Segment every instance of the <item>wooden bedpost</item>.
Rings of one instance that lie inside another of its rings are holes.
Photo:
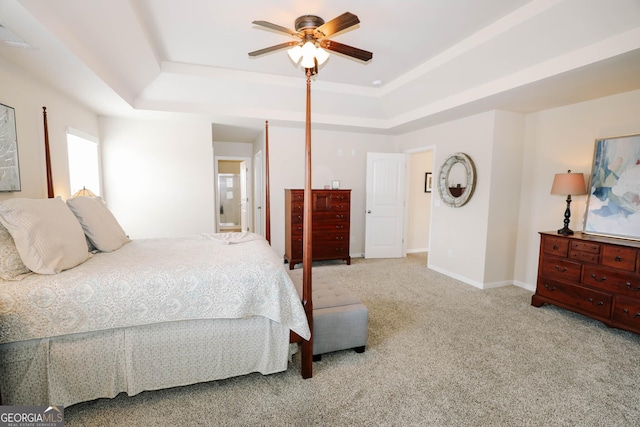
[[[310,112],[311,106],[310,98],[311,78],[311,70],[307,68],[306,73],[307,80],[306,83],[306,120],[305,153],[305,174],[304,197],[303,228],[303,269],[302,302],[308,321],[311,332],[310,340],[302,342],[301,358],[302,360],[302,378],[312,378],[313,348],[313,315],[312,292],[312,192],[311,143],[311,126],[310,122],[311,116]]]
[[[43,105],[43,120],[44,130],[45,152],[46,172],[47,184],[47,188],[48,198],[53,198],[54,194],[52,176],[51,167],[50,152],[49,143],[48,128],[46,107]]]
[[[270,175],[269,170],[269,140],[268,125],[268,121],[265,121],[265,185],[266,189],[265,194],[265,237],[269,244],[271,243],[270,238],[271,231],[270,224],[270,184],[269,179]]]

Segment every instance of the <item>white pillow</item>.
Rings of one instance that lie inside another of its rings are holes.
[[[18,252],[13,239],[7,229],[0,223],[0,278],[7,280],[20,280],[26,276],[30,271],[24,264]]]
[[[67,204],[80,223],[90,242],[101,252],[111,252],[118,249],[130,241],[122,228],[113,215],[108,209],[101,198],[80,196],[68,199]]]
[[[17,249],[23,262],[31,271],[42,274],[53,274],[77,266],[86,260],[89,256],[86,240],[81,226],[71,211],[61,198],[57,197],[50,199],[33,199],[17,198],[0,202],[0,221],[7,229],[13,238]]]

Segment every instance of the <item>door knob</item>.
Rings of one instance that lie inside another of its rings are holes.
[[[373,212],[370,210],[368,210],[367,213],[370,214]]]

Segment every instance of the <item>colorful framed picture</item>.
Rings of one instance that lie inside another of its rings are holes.
[[[631,239],[640,240],[640,135],[630,135],[596,140],[593,165],[590,180],[589,192],[583,230],[588,233]]]
[[[0,103],[0,192],[8,192],[21,191],[18,151],[17,136],[15,116],[15,109]]]

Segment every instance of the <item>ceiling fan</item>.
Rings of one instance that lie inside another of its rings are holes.
[[[345,13],[325,23],[323,19],[314,15],[307,15],[301,16],[295,20],[295,30],[265,21],[253,21],[253,24],[291,35],[298,39],[251,52],[249,56],[254,57],[289,47],[289,57],[297,64],[302,59],[301,66],[306,69],[311,69],[317,73],[317,67],[323,63],[329,56],[324,49],[342,54],[365,62],[372,59],[373,53],[364,50],[330,40],[330,36],[354,26],[360,22],[357,16],[349,12]]]

